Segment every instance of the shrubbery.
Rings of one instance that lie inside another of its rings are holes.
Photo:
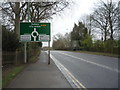
[[[23,62],[24,58],[24,44],[23,42],[19,42],[19,38],[18,37],[14,32],[7,29],[6,28],[4,25],[2,28],[2,49],[3,53],[2,53],[5,58],[3,58],[3,61],[5,61],[9,59],[10,62],[14,62],[15,61],[19,62]],[[35,59],[36,56],[37,58],[40,53],[40,47],[42,47],[42,43],[40,42],[27,42],[27,60],[28,62],[35,61],[31,59]],[[8,58],[8,54],[6,53],[9,53],[9,57],[13,56],[12,57],[12,59],[10,58]],[[21,60],[19,59],[22,58]],[[18,60],[13,60],[16,59]]]
[[[20,43],[18,38],[16,34],[12,31],[7,30],[5,26],[2,26],[2,51],[15,51],[19,46],[20,48]]]
[[[120,46],[120,44],[119,40],[108,40],[104,41],[98,40],[96,41],[95,41],[92,48],[94,49],[92,49],[93,51],[102,52],[109,53],[118,54],[118,50]]]

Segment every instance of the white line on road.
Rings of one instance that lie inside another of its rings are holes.
[[[69,82],[72,86],[74,88],[78,88],[82,90],[87,90],[87,88],[73,76],[70,71],[59,62],[54,56],[50,54],[50,55],[52,59],[60,70],[64,75]]]
[[[69,56],[73,58],[75,58],[88,63],[99,66],[100,67],[107,69],[111,71],[118,72],[116,73],[120,72],[120,71],[117,70],[119,69],[114,69],[108,66],[100,64],[86,60],[85,59],[73,56],[62,52],[57,52],[67,56]]]

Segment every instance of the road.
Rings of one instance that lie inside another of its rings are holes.
[[[80,53],[64,51],[51,51],[51,55],[63,65],[77,80],[83,85],[87,88],[118,88],[118,72],[119,74],[118,67],[118,58],[111,57],[105,56],[96,55]]]

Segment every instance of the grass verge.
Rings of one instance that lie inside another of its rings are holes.
[[[12,68],[11,69],[7,74],[2,76],[2,88],[5,88],[10,82],[10,81],[14,79],[16,75],[17,75],[25,68],[27,64],[21,64],[23,65],[15,66]]]
[[[105,53],[100,52],[96,52],[84,51],[70,51],[73,52],[84,53],[88,54],[101,55],[105,56],[116,57],[116,58],[120,57],[118,54]]]

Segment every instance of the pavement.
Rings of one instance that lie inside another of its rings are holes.
[[[35,63],[28,65],[28,67],[23,70],[19,75],[17,75],[15,79],[9,84],[7,88],[72,88],[68,81],[67,80],[61,72],[57,67],[53,61],[51,59],[51,63],[50,65],[46,64],[48,63],[48,58],[46,57],[48,57],[46,52],[42,52],[39,57],[39,60]]]

